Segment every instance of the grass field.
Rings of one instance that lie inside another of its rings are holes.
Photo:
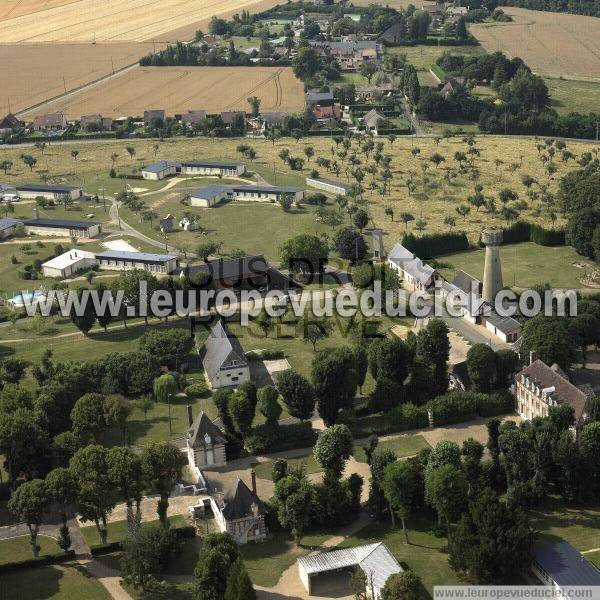
[[[123,68],[138,62],[139,58],[153,50],[153,45],[148,43],[117,42],[119,43],[95,44],[88,43],[68,44],[0,44],[0,64],[10,65],[9,69],[4,70],[2,78],[2,94],[0,94],[0,114],[9,113],[8,100],[12,113],[18,113],[39,103],[76,89],[85,84],[97,80]],[[162,48],[164,44],[156,44],[156,48]],[[82,113],[73,118],[80,119]]]
[[[586,272],[586,266],[591,270],[594,264],[577,254],[573,248],[567,246],[557,247],[543,247],[530,242],[502,246],[500,252],[502,263],[504,285],[520,288],[526,288],[539,283],[545,283],[550,278],[553,287],[575,289],[583,286],[579,280]],[[447,255],[439,261],[453,266],[440,269],[443,275],[452,280],[457,269],[461,269],[482,280],[485,257],[485,249]],[[551,265],[551,272],[547,269]]]
[[[321,471],[321,468],[312,453],[305,456],[294,458],[286,459],[289,467],[297,467],[304,464],[306,474],[317,473]],[[259,478],[268,480],[272,480],[272,470],[274,461],[267,461],[255,464],[253,468]]]
[[[408,435],[386,440],[381,440],[378,445],[378,449],[392,450],[398,458],[403,458],[416,455],[422,449],[429,447],[428,442],[420,435]],[[359,462],[366,462],[366,455],[363,447],[355,445],[353,456]]]
[[[20,562],[32,559],[34,558],[31,548],[29,535],[25,535],[0,541],[0,565],[12,562]],[[39,557],[62,554],[62,550],[58,546],[55,539],[42,535],[37,536],[37,544],[41,547]],[[0,592],[0,598],[4,597]]]
[[[484,49],[480,46],[465,45],[461,46],[439,46],[417,45],[415,46],[392,47],[387,49],[388,54],[405,55],[408,62],[418,69],[424,69],[428,70],[435,60],[445,52],[449,52],[453,55],[480,56],[486,53]]]
[[[60,99],[31,114],[61,111],[69,118],[78,118],[83,114],[101,114],[105,116],[142,115],[145,109],[152,106],[164,109],[169,116],[191,109],[203,109],[213,113],[228,110],[248,110],[247,98],[254,95],[261,99],[261,111],[301,111],[304,105],[303,83],[293,75],[291,68],[260,67],[144,67],[137,68],[66,98]]]
[[[33,600],[80,600],[84,598],[88,600],[110,600],[111,596],[105,588],[80,565],[73,563],[66,563],[62,565],[52,565],[29,570],[9,573],[4,573],[0,579],[0,598],[27,598]]]
[[[587,81],[568,79],[545,77],[544,79],[549,89],[551,100],[550,104],[560,115],[574,111],[584,114],[600,110],[600,79],[596,81]]]
[[[513,17],[513,22],[471,25],[470,30],[488,52],[502,51],[511,58],[519,56],[538,74],[547,76],[585,79],[600,78],[600,19],[580,15],[534,11],[506,6],[503,11]]]
[[[45,7],[45,0],[29,0],[26,14],[13,11],[12,17],[0,22],[0,38],[6,43],[43,42],[139,41],[166,39],[191,39],[196,28],[216,15],[224,17],[243,10],[257,11],[277,4],[272,0],[236,0],[234,8],[229,0],[199,0],[191,4],[182,0],[159,1],[123,0],[99,4],[94,0],[81,0],[61,5],[54,1],[43,13],[43,18],[32,19],[30,15]]]

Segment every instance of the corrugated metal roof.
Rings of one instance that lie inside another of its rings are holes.
[[[87,229],[101,224],[99,222],[91,221],[81,221],[61,219],[47,219],[41,218],[39,219],[33,219],[25,221],[23,225],[30,226],[53,227],[79,229]]]
[[[215,184],[210,185],[206,186],[199,189],[194,192],[191,197],[196,198],[208,199],[218,195],[222,193],[228,189],[226,186]]]
[[[96,258],[115,259],[127,260],[135,262],[154,262],[165,263],[178,257],[175,256],[138,252],[122,251],[109,250],[96,254]]]
[[[0,218],[0,231],[3,231],[19,225],[23,225],[23,221],[11,218]]]
[[[402,568],[392,554],[382,542],[371,544],[310,555],[298,559],[299,566],[309,575],[317,574],[344,568],[359,567],[373,582],[377,598],[386,581],[391,575],[402,572]]]
[[[600,571],[567,541],[545,546],[535,547],[533,551],[535,561],[546,571],[559,586],[600,586]]]
[[[154,163],[142,168],[142,172],[158,173],[171,168],[175,167],[180,166],[180,163],[171,162],[167,161],[159,161],[161,162]]]

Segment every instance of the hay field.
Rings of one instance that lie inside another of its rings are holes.
[[[51,0],[52,7],[44,10],[43,17],[32,18],[30,13],[0,21],[0,39],[5,43],[58,42],[82,42],[135,41],[191,39],[198,26],[206,25],[211,16],[228,16],[235,12],[246,10],[253,12],[275,5],[277,0],[189,0],[107,0],[103,2],[96,0],[80,0],[59,6],[55,5],[61,0]],[[44,4],[43,0],[29,0],[31,13]]]
[[[67,4],[77,2],[77,0],[4,0],[0,6],[0,21],[16,18],[23,15],[29,15]]]
[[[153,43],[115,43],[110,44],[50,44],[0,45],[0,64],[4,65],[0,97],[0,114],[8,113],[8,102],[13,113],[17,113],[46,100],[64,94],[66,88],[69,92],[89,82],[97,80],[138,61],[140,57],[152,51]]]
[[[83,114],[101,114],[114,117],[143,114],[144,109],[163,108],[169,116],[190,109],[202,109],[214,112],[237,109],[248,110],[247,98],[254,95],[262,99],[261,110],[296,111],[302,110],[304,103],[303,85],[294,75],[291,68],[255,67],[143,67],[129,71],[38,109],[40,114],[59,110],[64,112],[68,118],[77,118]]]
[[[510,7],[503,7],[504,11],[512,16],[515,21],[507,23],[470,25],[470,30],[489,52],[502,51],[510,57],[520,56],[536,73],[541,75],[579,79],[600,79],[600,19],[578,15],[535,11]]]

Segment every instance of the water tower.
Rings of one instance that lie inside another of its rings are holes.
[[[499,250],[503,237],[503,232],[501,229],[487,228],[482,231],[481,237],[482,243],[486,246],[485,263],[483,283],[483,299],[493,304],[496,296],[503,288],[503,283],[501,263]]]

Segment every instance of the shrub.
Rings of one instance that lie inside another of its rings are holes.
[[[463,422],[477,416],[488,417],[506,413],[511,411],[513,404],[512,398],[508,392],[497,392],[489,394],[467,391],[453,391],[435,398],[429,402],[427,406],[433,413],[434,426]]]
[[[310,421],[273,427],[266,425],[261,425],[254,428],[251,433],[245,440],[245,446],[249,452],[257,454],[277,452],[299,448],[305,448],[314,446],[317,435],[313,429]]]
[[[199,381],[189,385],[184,389],[186,395],[191,398],[198,398],[205,397],[209,394],[209,389],[205,381],[199,380]]]

